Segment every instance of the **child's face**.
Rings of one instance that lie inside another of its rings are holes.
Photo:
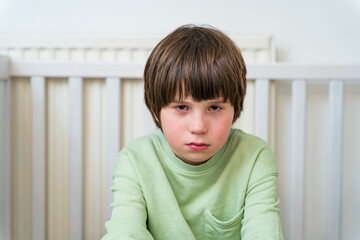
[[[234,107],[228,102],[224,102],[222,98],[216,99],[206,100],[198,102],[194,101],[191,97],[186,97],[185,99],[175,100],[168,105],[162,108],[160,114],[160,120],[163,132],[172,150],[176,156],[186,163],[194,165],[198,165],[205,162],[213,156],[225,143],[229,135],[233,120],[234,114]]]

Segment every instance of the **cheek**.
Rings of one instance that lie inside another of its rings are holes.
[[[226,140],[230,132],[230,127],[228,126],[222,125],[224,126],[222,126],[218,128],[217,129],[216,134],[219,141],[224,141],[224,139]]]
[[[181,137],[181,134],[183,131],[180,126],[178,121],[177,121],[170,116],[164,114],[161,116],[162,126],[162,130],[164,134],[165,137],[171,146],[177,143]]]
[[[174,131],[174,127],[176,124],[176,122],[174,118],[170,115],[165,113],[160,116],[161,122],[161,126],[163,130],[167,132],[171,132]]]
[[[232,124],[232,119],[228,118],[226,118],[221,121],[217,122],[217,126],[215,129],[215,134],[219,143],[224,142],[226,141],[229,135]]]
[[[180,148],[182,146],[183,132],[185,131],[181,131],[181,129],[174,125],[170,126],[171,125],[168,125],[164,128],[163,126],[163,132],[166,139],[168,143],[173,151]]]

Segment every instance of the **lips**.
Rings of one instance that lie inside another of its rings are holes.
[[[209,148],[210,145],[203,143],[188,143],[190,144],[186,144],[188,148],[189,147],[191,150],[198,151],[203,151]]]

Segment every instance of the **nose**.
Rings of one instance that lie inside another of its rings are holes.
[[[208,124],[206,118],[207,117],[203,115],[205,114],[199,113],[195,113],[197,114],[193,114],[192,116],[189,120],[189,131],[193,134],[203,134],[207,132],[208,128]]]

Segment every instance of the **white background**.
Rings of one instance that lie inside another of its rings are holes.
[[[165,35],[180,25],[189,23],[213,25],[227,33],[267,33],[274,35],[277,54],[277,61],[287,61],[299,63],[336,63],[340,64],[349,63],[360,63],[360,0],[262,0],[226,0],[222,1],[208,0],[155,0],[151,1],[141,0],[60,0],[0,0],[0,34],[17,34],[21,33],[42,34],[110,34],[121,35],[151,33]]]

